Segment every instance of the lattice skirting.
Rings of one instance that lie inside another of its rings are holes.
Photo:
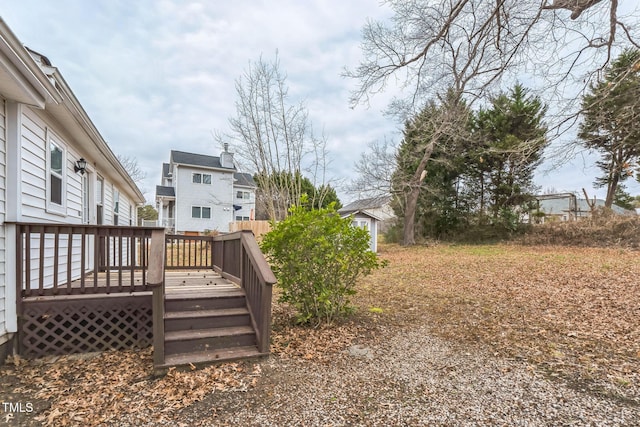
[[[118,294],[70,297],[66,296],[51,297],[44,300],[23,300],[19,342],[20,354],[24,357],[32,358],[45,356],[108,350],[115,349],[143,348],[152,345],[152,318],[151,295],[147,294]]]

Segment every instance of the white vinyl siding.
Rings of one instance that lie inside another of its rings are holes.
[[[22,157],[21,172],[22,204],[21,208],[23,220],[28,221],[42,219],[46,209],[46,201],[47,197],[46,190],[46,125],[30,110],[24,107],[21,122],[21,135]]]
[[[175,228],[177,232],[193,231],[200,232],[207,230],[217,230],[223,232],[229,231],[229,223],[234,220],[233,206],[235,194],[233,190],[233,173],[194,167],[178,166],[175,170],[174,177],[176,197],[175,212],[176,223]],[[210,218],[193,217],[192,207],[210,207]],[[203,176],[210,175],[212,184],[194,183],[194,176],[199,174],[204,181]]]
[[[58,284],[63,284],[67,282],[68,240],[68,236],[62,233],[59,237],[59,250],[57,259],[54,257],[55,253],[55,249],[54,245],[55,241],[53,235],[45,235],[44,244],[44,262],[43,269],[41,272],[38,264],[31,263],[31,281],[30,285],[31,289],[37,289],[39,286],[39,277],[42,272],[44,276],[44,287],[48,288],[53,286],[54,268],[54,264],[58,263]],[[72,279],[76,279],[80,277],[81,260],[81,236],[77,235],[73,236],[72,263],[71,271]],[[40,256],[40,240],[39,235],[33,235],[30,240],[30,251],[32,260],[37,260]],[[26,270],[23,263],[23,281],[26,280]],[[87,245],[90,243],[90,236],[85,236]]]
[[[247,220],[251,220],[255,218],[255,191],[253,188],[241,186],[234,186],[234,206],[240,207],[240,209],[234,209],[234,217],[236,221]]]
[[[3,224],[0,227],[0,344],[2,344],[6,338],[3,337],[7,331],[6,322],[6,288],[7,284],[6,273],[6,243],[4,222],[6,218],[6,123],[5,100],[0,97],[0,224]]]
[[[104,225],[114,225],[113,222],[113,185],[105,181],[104,190]]]

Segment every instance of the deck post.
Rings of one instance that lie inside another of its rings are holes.
[[[164,350],[164,304],[165,290],[164,281],[165,233],[164,229],[152,230],[150,248],[148,274],[147,282],[149,286],[153,288],[152,302],[153,330],[154,366],[156,367],[164,364],[165,357]]]

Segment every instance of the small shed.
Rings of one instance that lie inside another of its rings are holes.
[[[344,218],[349,216],[353,216],[353,225],[368,230],[370,235],[370,248],[373,252],[377,252],[377,245],[379,224],[382,219],[376,215],[366,210],[362,210],[348,211],[340,210],[339,213]]]

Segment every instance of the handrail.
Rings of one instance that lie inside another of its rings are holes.
[[[267,285],[274,285],[277,281],[275,276],[258,245],[251,231],[243,231],[242,233],[243,245],[258,275],[259,279]],[[251,238],[248,237],[250,234]]]
[[[252,232],[247,230],[213,237],[214,253],[214,268],[225,277],[237,283],[244,289],[253,326],[256,333],[258,350],[263,353],[269,353],[271,318],[272,286],[277,281],[262,253],[259,248]]]

